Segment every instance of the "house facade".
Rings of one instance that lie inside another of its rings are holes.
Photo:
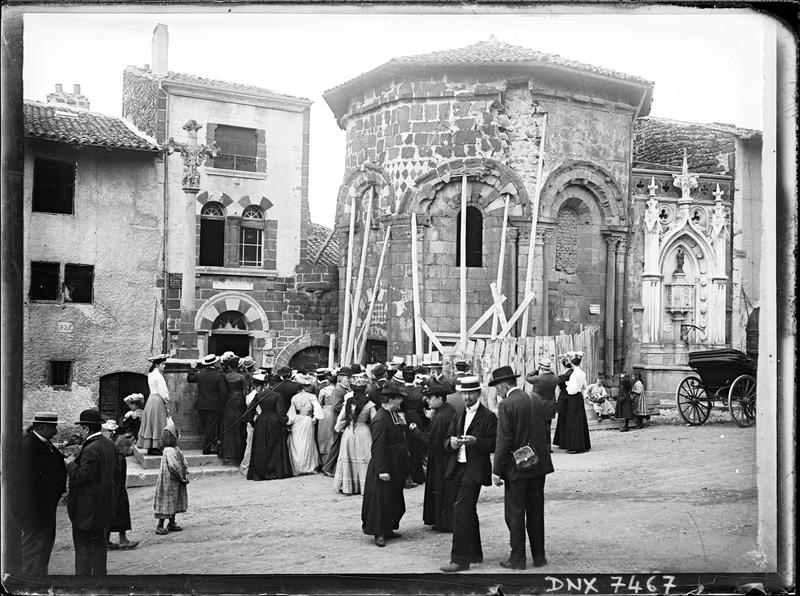
[[[163,222],[160,148],[156,142],[121,119],[89,111],[89,104],[76,85],[73,93],[65,93],[59,84],[47,103],[24,101],[25,144],[24,149],[24,293],[23,310],[24,413],[47,409],[58,412],[65,421],[74,420],[81,409],[98,406],[106,414],[116,416],[124,406],[120,399],[131,392],[146,392],[147,357],[161,346],[159,273],[162,252]]]

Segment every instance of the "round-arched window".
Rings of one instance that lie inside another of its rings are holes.
[[[225,208],[221,203],[211,201],[205,204],[201,211],[201,216],[218,216],[223,217],[226,215]]]
[[[264,216],[263,211],[257,206],[252,205],[245,208],[242,214],[242,219],[248,219],[263,220]]]

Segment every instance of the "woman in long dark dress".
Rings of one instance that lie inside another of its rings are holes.
[[[552,444],[559,446],[562,449],[567,449],[562,444],[565,438],[565,429],[567,417],[567,407],[568,403],[567,396],[566,385],[573,371],[570,359],[573,353],[570,352],[560,359],[562,366],[566,367],[565,372],[558,376],[558,384],[559,392],[556,407],[556,427],[553,437]]]
[[[292,477],[292,470],[287,441],[287,408],[280,393],[264,383],[266,376],[261,373],[255,373],[252,377],[254,382],[259,386],[257,392],[250,409],[261,409],[255,420],[252,442],[250,463],[247,478],[255,481]]]
[[[375,544],[380,547],[386,546],[386,540],[400,536],[394,530],[398,529],[400,520],[406,511],[403,492],[410,465],[410,458],[406,433],[407,429],[405,419],[398,412],[404,396],[399,388],[393,384],[388,384],[381,391],[382,406],[378,411],[370,424],[372,436],[371,458],[365,483],[362,505],[362,529],[365,534],[374,536]]]
[[[423,509],[423,524],[431,526],[435,531],[451,532],[453,523],[453,508],[457,496],[458,488],[453,482],[445,477],[446,469],[450,454],[444,447],[444,442],[449,436],[447,431],[451,421],[456,414],[455,408],[447,402],[448,389],[435,382],[429,382],[423,389],[423,394],[427,400],[428,406],[434,413],[427,431],[422,431],[413,423],[409,424],[409,429],[427,450],[427,465]]]
[[[576,352],[573,356],[571,362],[574,370],[567,381],[566,388],[567,401],[566,424],[564,428],[564,436],[560,444],[562,448],[567,449],[569,454],[582,453],[591,449],[591,444],[585,407],[585,394],[588,386],[585,372],[580,368],[583,352]]]
[[[223,362],[224,380],[226,385],[228,396],[223,408],[221,426],[224,431],[220,439],[218,455],[223,459],[223,463],[231,465],[239,465],[243,457],[246,444],[246,421],[244,415],[246,408],[245,396],[247,392],[246,379],[238,370],[239,358],[235,356],[228,356]]]

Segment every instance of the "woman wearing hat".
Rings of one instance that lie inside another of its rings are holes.
[[[134,393],[125,397],[123,400],[130,410],[125,413],[120,423],[120,427],[122,431],[130,432],[134,440],[138,439],[140,429],[144,412],[142,405],[144,401],[144,396],[140,393]]]
[[[362,530],[365,534],[374,536],[376,546],[385,547],[387,539],[400,537],[394,530],[399,529],[399,523],[405,512],[405,504],[403,492],[410,465],[410,459],[406,434],[407,430],[405,420],[399,412],[404,395],[396,384],[388,383],[381,391],[382,404],[370,426],[372,436],[371,457],[367,472],[362,503]]]
[[[347,495],[361,494],[366,479],[366,475],[371,455],[371,447],[372,439],[369,425],[376,413],[375,406],[366,393],[368,381],[365,372],[351,376],[350,381],[351,392],[346,395],[344,404],[336,422],[335,431],[341,433],[340,450],[334,477],[334,489]]]
[[[583,352],[574,352],[571,361],[573,371],[566,383],[566,399],[567,403],[563,437],[560,437],[560,447],[572,454],[585,452],[591,450],[591,444],[586,415],[584,398],[587,388],[586,375],[580,366],[583,356]]]
[[[257,388],[250,410],[258,412],[253,424],[251,455],[247,475],[247,479],[258,481],[292,477],[292,467],[287,440],[287,408],[281,394],[269,386],[265,373],[255,373],[252,378]]]
[[[245,397],[247,390],[246,380],[244,376],[239,370],[239,358],[232,354],[223,359],[223,376],[227,398],[222,410],[222,416],[220,424],[222,433],[218,447],[218,454],[226,465],[239,465],[243,457],[246,444],[246,421],[244,416],[246,409]]]
[[[319,455],[314,436],[314,421],[323,419],[323,412],[318,400],[312,391],[314,379],[311,375],[299,374],[294,378],[301,390],[292,397],[287,413],[290,430],[289,445],[289,451],[294,475],[311,474],[316,472],[320,462]]]
[[[555,431],[553,435],[552,443],[562,449],[566,448],[561,445],[564,440],[567,416],[567,408],[568,402],[567,397],[566,386],[569,379],[573,372],[571,359],[574,354],[572,351],[560,356],[561,365],[566,369],[562,374],[558,376],[558,387],[559,391],[556,406],[557,411]]]
[[[169,413],[168,406],[170,398],[166,382],[163,375],[166,367],[165,363],[170,354],[160,354],[149,359],[151,364],[147,379],[150,394],[145,404],[137,445],[138,449],[147,449],[147,455],[162,455],[159,443],[163,429],[166,425]]]

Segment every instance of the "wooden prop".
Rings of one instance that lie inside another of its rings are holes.
[[[415,342],[415,356],[421,359],[423,352],[423,341],[421,325],[421,310],[419,286],[418,271],[417,242],[417,230],[416,213],[411,213],[411,237],[412,275],[413,302],[414,316]]]
[[[467,314],[466,297],[467,291],[466,282],[467,278],[466,261],[467,257],[466,252],[467,214],[466,210],[467,206],[468,180],[466,175],[462,175],[462,180],[460,242],[460,345],[460,349],[462,353],[466,350],[467,334],[467,324],[466,320]]]
[[[547,114],[543,116],[542,131],[542,135],[540,141],[539,154],[536,184],[532,209],[531,230],[529,240],[529,247],[525,286],[526,300],[528,295],[532,293],[532,282],[533,262],[540,197],[542,185],[544,151],[547,123]],[[528,329],[528,310],[526,305],[522,320],[520,337],[527,337]]]
[[[505,325],[507,321],[505,315],[502,305],[505,297],[501,297],[498,289],[495,283],[491,283],[490,287],[493,299],[493,309],[497,319],[499,319],[501,327]],[[491,338],[496,339],[496,333],[495,336]]]
[[[444,352],[444,347],[434,333],[423,319],[419,316],[418,322],[423,331],[434,345],[440,352]]]
[[[358,325],[358,316],[368,249],[369,240],[371,231],[371,216],[375,193],[375,188],[373,185],[370,190],[370,195],[365,219],[363,229],[363,238],[361,256],[355,293],[353,298],[352,313],[352,319],[349,331],[348,346],[348,352],[345,354],[347,361],[356,362],[355,358],[357,349],[355,344],[356,332]],[[353,359],[349,360],[352,352]]]
[[[532,292],[529,292],[526,296],[520,306],[517,310],[503,327],[498,335],[498,339],[504,338],[511,330],[514,324],[517,320],[528,307],[534,296]]]
[[[510,195],[505,193],[505,201],[502,228],[500,250],[496,283],[497,289],[497,293],[500,294],[502,290],[502,282],[504,266],[504,261],[506,245],[507,221],[510,199]],[[491,337],[493,340],[496,336],[498,324],[498,318],[495,314],[492,319],[492,324]]]
[[[334,357],[336,337],[336,333],[331,333],[330,336],[329,345],[328,368],[333,368],[334,362]]]
[[[358,341],[359,349],[358,347],[356,362],[362,362],[365,350],[367,337],[367,331],[371,322],[371,319],[377,299],[380,286],[380,282],[384,260],[390,237],[391,229],[391,222],[386,228],[384,241],[379,259],[375,280],[368,308]]]
[[[356,198],[353,194],[351,202],[351,209],[349,227],[349,236],[346,266],[344,302],[344,306],[345,310],[344,314],[340,350],[340,362],[345,364],[348,352],[347,340],[348,336],[350,317],[350,298],[352,267],[352,257],[354,237],[355,215],[355,210]]]
[[[471,337],[492,315],[496,314],[496,304],[492,304],[481,316],[467,331],[467,337]],[[506,299],[505,295],[498,298],[501,305],[505,301]]]

